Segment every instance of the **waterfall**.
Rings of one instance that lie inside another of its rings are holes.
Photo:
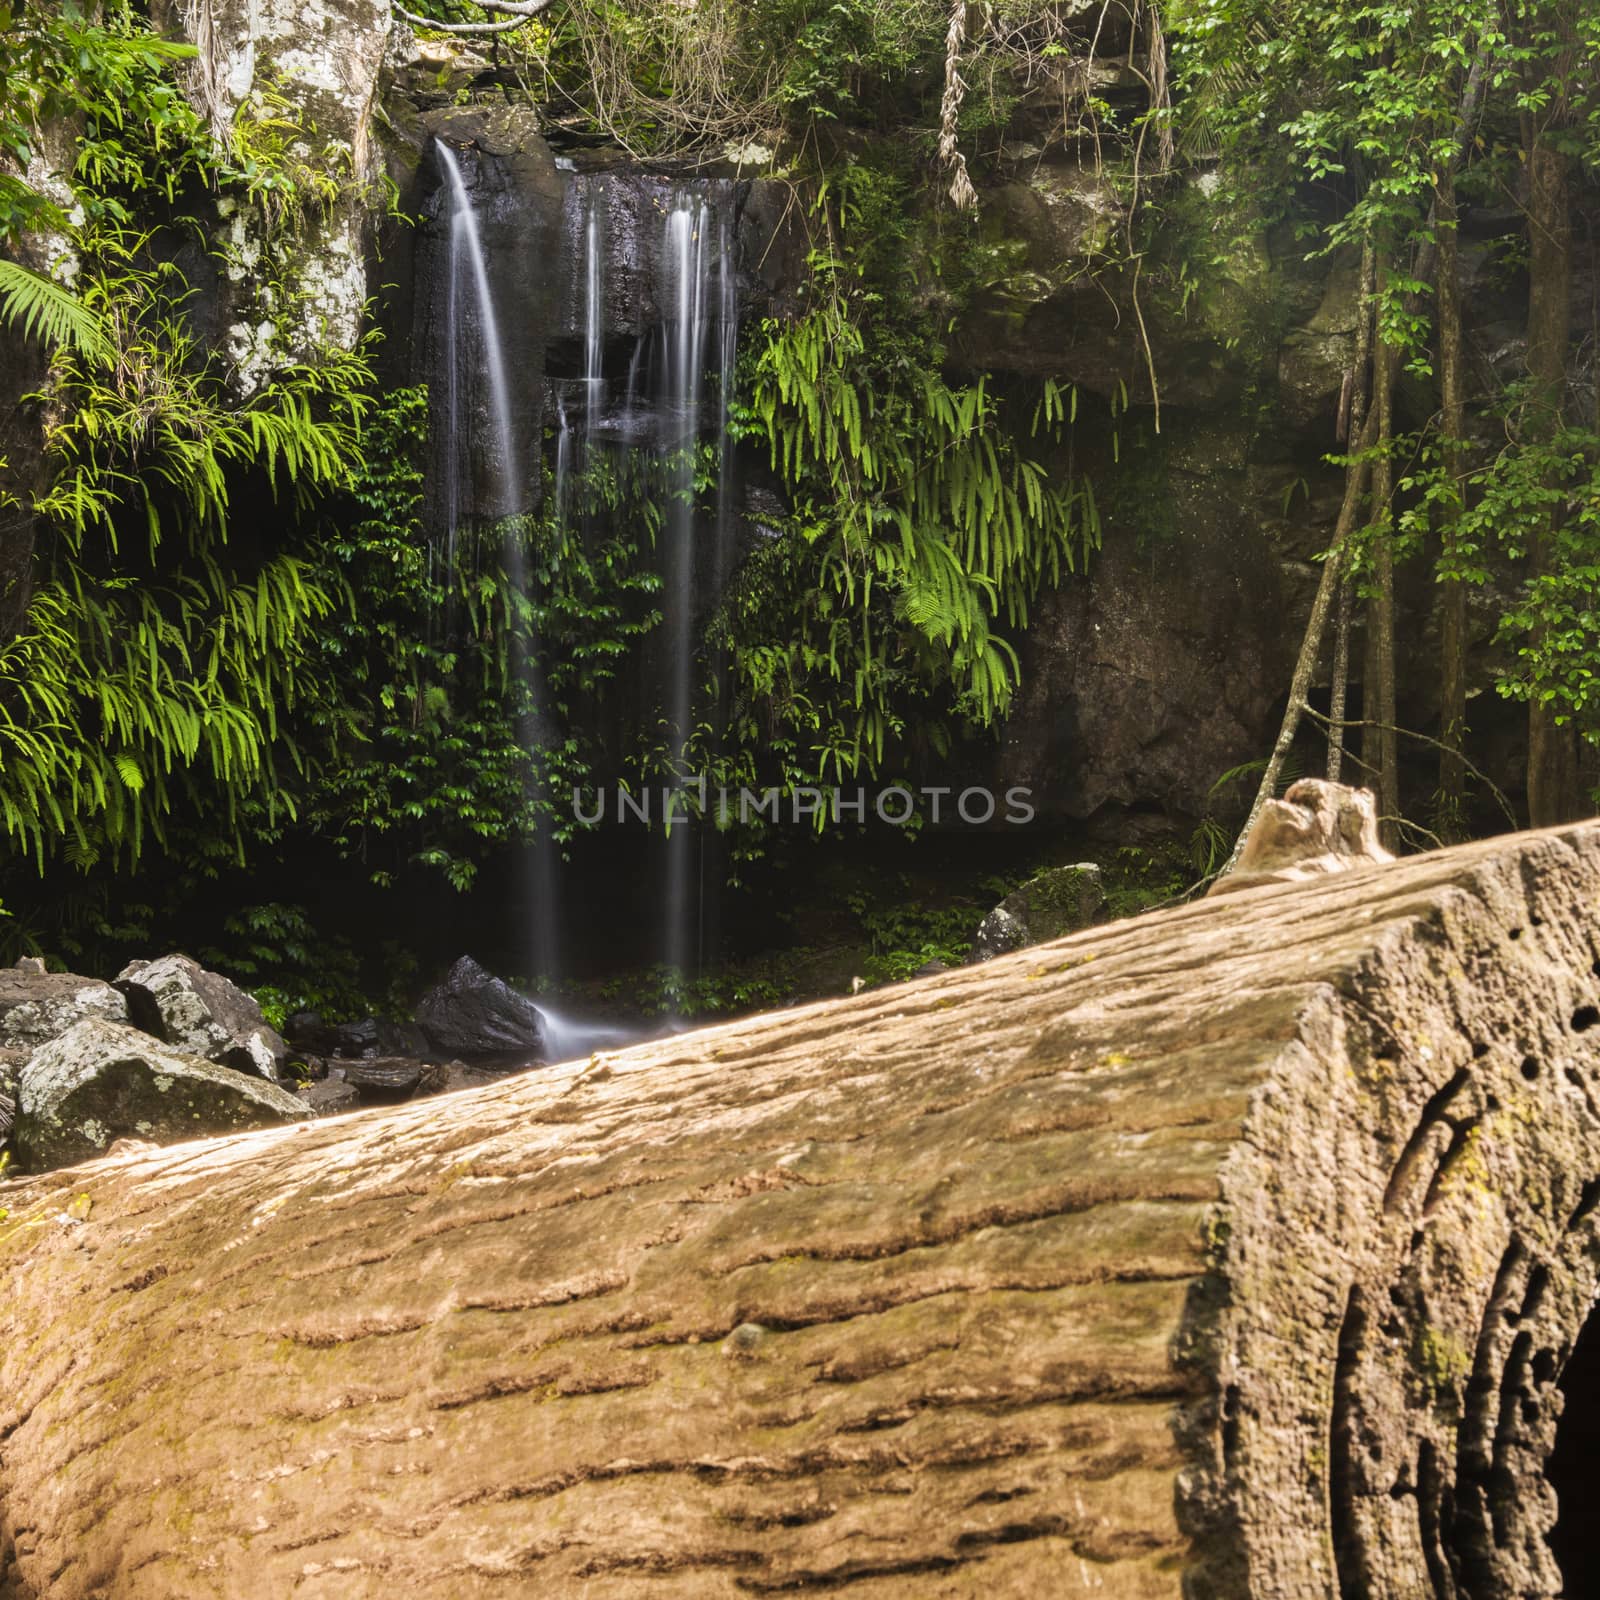
[[[565,406],[558,395],[557,402],[558,427],[553,490],[554,513],[557,522],[564,525],[567,521],[570,497],[570,480],[572,468],[572,434]]]
[[[672,312],[664,328],[664,389],[661,408],[661,451],[668,465],[667,502],[662,522],[664,544],[667,678],[666,724],[669,747],[680,765],[693,728],[693,671],[695,651],[695,486],[707,333],[705,243],[709,214],[704,198],[681,193],[666,214],[663,271]],[[699,895],[694,891],[696,831],[682,814],[670,826],[666,848],[663,955],[666,965],[686,975],[699,965]]]
[[[736,374],[738,335],[737,287],[732,218],[725,211],[719,219],[718,306],[719,349],[718,354],[718,466],[716,496],[716,585],[719,593],[730,574],[733,559],[732,488],[730,415]]]
[[[488,380],[492,456],[490,505],[495,519],[514,519],[505,530],[502,551],[507,581],[518,594],[528,594],[528,579],[520,518],[527,508],[526,471],[515,458],[511,396],[486,257],[471,196],[454,151],[440,139],[433,144],[449,188],[449,272],[446,307],[446,425],[449,430],[447,454],[445,579],[453,582],[458,554],[462,463],[473,459],[473,444],[460,401],[469,358],[476,355]],[[549,977],[558,973],[560,952],[556,857],[548,826],[540,824],[532,847],[530,940],[532,972]],[[524,735],[531,754],[535,754],[551,731],[539,726],[547,704],[536,636],[514,663],[514,671],[528,689],[534,711]],[[476,349],[469,350],[463,336],[468,288],[477,332]],[[536,777],[533,799],[539,797],[543,779]]]
[[[656,557],[663,620],[638,691],[656,718],[669,763],[681,770],[699,716],[716,718],[717,706],[698,707],[696,671],[707,604],[731,571],[733,528],[729,432],[737,338],[737,298],[731,185],[676,185],[575,173],[567,184],[566,237],[573,254],[566,328],[572,341],[567,376],[553,385],[558,422],[554,443],[557,516],[588,544],[629,515],[627,505],[598,504],[587,490],[598,467],[627,494],[649,484],[656,513]],[[702,955],[704,888],[700,881],[707,830],[688,817],[680,801],[660,853],[656,945],[659,961],[685,975],[694,974]],[[717,473],[713,507],[695,493],[707,444]],[[606,371],[622,328],[607,320],[614,306],[632,336],[625,364]]]
[[[603,250],[596,188],[589,187],[586,197],[585,237],[585,318],[584,351],[585,421],[586,443],[596,436],[603,398]]]
[[[491,420],[494,431],[494,481],[498,494],[494,512],[503,517],[521,510],[518,475],[514,470],[510,396],[486,262],[473,205],[457,159],[448,145],[436,140],[435,149],[450,186],[447,360],[447,415],[452,437],[451,456],[459,473],[462,437],[459,401],[462,353],[459,332],[462,322],[462,281],[470,279],[479,335],[479,351],[489,383]],[[454,562],[460,499],[458,479],[451,486],[447,553]]]

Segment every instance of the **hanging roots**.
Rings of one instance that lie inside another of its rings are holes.
[[[940,139],[938,149],[941,162],[951,172],[950,197],[958,210],[970,209],[977,204],[977,195],[968,175],[966,160],[958,146],[958,118],[967,85],[960,74],[960,59],[966,37],[966,0],[954,0],[946,42],[945,87],[941,107]]]

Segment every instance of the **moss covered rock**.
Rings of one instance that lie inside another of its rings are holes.
[[[134,1137],[161,1144],[306,1118],[311,1114],[294,1096],[252,1075],[165,1048],[135,1027],[90,1017],[35,1051],[20,1075],[14,1142],[22,1165],[35,1172],[73,1164],[104,1153],[117,1138]]]
[[[1100,868],[1094,862],[1052,868],[1035,876],[1001,902],[984,918],[975,936],[972,954],[973,961],[986,961],[1012,950],[1055,939],[1088,927],[1105,918],[1106,896]]]

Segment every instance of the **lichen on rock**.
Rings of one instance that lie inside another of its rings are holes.
[[[133,1026],[89,1017],[34,1052],[20,1076],[14,1141],[22,1164],[31,1171],[42,1171],[86,1160],[105,1152],[116,1139],[132,1134],[162,1144],[304,1118],[310,1113],[295,1097],[259,1078],[166,1048]]]

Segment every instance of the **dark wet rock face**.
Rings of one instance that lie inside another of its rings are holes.
[[[1021,641],[1022,679],[1000,746],[996,783],[1027,786],[1042,817],[1086,819],[1105,808],[1153,807],[1174,816],[1199,816],[1218,777],[1265,747],[1290,669],[1299,631],[1283,619],[1304,617],[1317,569],[1287,562],[1263,526],[1239,514],[1253,486],[1240,439],[1210,438],[1194,472],[1176,470],[1176,441],[1164,445],[1164,482],[1152,489],[1184,532],[1142,551],[1132,539],[1111,540],[1093,557],[1088,581],[1069,581],[1041,595],[1031,628]]]
[[[285,1040],[267,1024],[257,1001],[222,975],[209,971],[187,956],[173,953],[151,961],[130,963],[116,978],[116,987],[126,997],[130,1021],[169,1046],[276,1082],[289,1052]]]
[[[379,1057],[345,1062],[335,1069],[348,1084],[357,1091],[364,1103],[379,1103],[402,1100],[444,1088],[447,1074],[444,1066],[407,1057]]]
[[[402,1057],[359,1059],[338,1059],[321,1065],[322,1076],[297,1088],[296,1096],[318,1117],[335,1115],[367,1106],[388,1105],[470,1087],[478,1087],[505,1080],[506,1072],[469,1066],[458,1060],[443,1064]]]
[[[35,1051],[20,1074],[14,1141],[22,1166],[35,1172],[68,1165],[105,1153],[118,1138],[127,1136],[164,1144],[305,1118],[310,1113],[295,1097],[253,1075],[166,1048],[133,1026],[90,1017]]]
[[[544,1020],[534,1003],[508,986],[467,955],[454,964],[443,982],[427,994],[418,1006],[414,1017],[435,1049],[443,1054],[472,1057],[544,1055]]]
[[[335,1023],[327,1022],[316,1012],[300,1012],[289,1017],[286,1024],[289,1039],[297,1050],[318,1056],[348,1059],[383,1057],[405,1057],[428,1058],[433,1052],[426,1034],[417,1023],[370,1017]]]
[[[563,185],[532,108],[467,106],[424,114],[413,133],[421,146],[412,211],[420,217],[412,244],[414,265],[411,350],[414,380],[429,384],[430,419],[427,485],[429,526],[484,522],[535,509],[540,492],[536,464],[542,447],[546,343],[557,316],[559,282],[569,268],[564,258]],[[447,145],[461,174],[481,250],[502,360],[508,376],[510,461],[502,461],[486,350],[488,338],[466,240],[454,219],[458,199],[437,145]]]

